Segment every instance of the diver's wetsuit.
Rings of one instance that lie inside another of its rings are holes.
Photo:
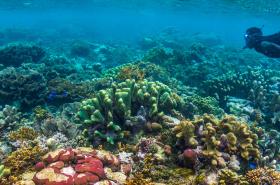
[[[275,34],[267,36],[259,36],[259,42],[256,43],[253,48],[258,52],[259,52],[269,57],[276,58],[280,58],[280,32]]]

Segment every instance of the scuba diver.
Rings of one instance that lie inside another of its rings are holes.
[[[243,48],[255,49],[256,51],[265,55],[272,58],[280,58],[280,32],[272,35],[264,36],[263,35],[261,28],[254,27],[250,27],[252,28],[247,29],[246,34],[244,35],[246,43],[245,47]]]

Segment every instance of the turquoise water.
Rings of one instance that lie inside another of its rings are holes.
[[[157,1],[133,0],[60,0],[10,0],[0,2],[0,185],[280,185],[280,7],[280,0],[161,0]]]

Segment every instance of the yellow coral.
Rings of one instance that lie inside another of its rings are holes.
[[[279,185],[280,183],[280,172],[277,171],[273,169],[265,168],[257,168],[259,169],[252,170],[248,172],[247,172],[246,176],[246,180],[251,184],[249,185],[259,185],[264,184]]]
[[[181,140],[185,141],[185,145],[189,147],[194,147],[198,145],[198,141],[195,138],[195,126],[191,121],[187,120],[184,120],[179,123],[181,124],[179,124],[173,128],[173,130],[175,133],[177,138]]]
[[[22,173],[20,172],[25,172],[33,168],[34,164],[38,161],[39,161],[40,157],[44,154],[40,147],[38,146],[34,146],[36,147],[26,147],[20,148],[17,150],[13,152],[4,160],[4,164],[6,167],[11,169],[11,173],[16,175]]]
[[[10,140],[13,141],[26,141],[33,140],[38,137],[38,133],[33,129],[28,127],[21,127],[18,131],[14,131],[10,132],[9,137]]]
[[[35,115],[35,118],[39,120],[42,120],[48,117],[49,116],[48,111],[40,106],[36,106],[33,111]]]
[[[133,178],[128,179],[126,183],[124,184],[127,185],[154,185],[154,183],[152,183],[150,179],[148,179],[144,178],[143,174],[139,173],[136,173]]]
[[[226,167],[226,163],[222,156],[222,152],[227,152],[231,154],[237,155],[241,157],[246,160],[253,159],[258,160],[260,156],[260,152],[257,143],[258,139],[257,135],[252,132],[247,124],[239,121],[233,116],[226,116],[222,119],[218,119],[211,115],[205,114],[205,115],[196,117],[194,121],[185,120],[181,121],[179,125],[176,126],[172,129],[176,136],[179,142],[176,143],[181,144],[183,149],[188,148],[193,148],[198,145],[202,146],[201,153],[206,160],[213,166],[223,167],[222,168]],[[199,134],[199,136],[195,135]]]
[[[218,175],[219,180],[218,184],[221,185],[249,185],[249,183],[243,179],[243,177],[239,175],[235,172],[228,169],[224,169],[219,172],[219,177]]]

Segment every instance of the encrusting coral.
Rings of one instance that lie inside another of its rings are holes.
[[[226,116],[220,120],[216,118],[212,115],[205,115],[197,118],[193,121],[185,120],[178,125],[173,128],[174,133],[175,132],[178,139],[177,144],[183,151],[183,157],[188,160],[196,160],[200,161],[201,160],[206,161],[213,166],[224,168],[227,164],[230,159],[230,155],[236,155],[246,161],[252,160],[257,162],[260,157],[260,152],[258,148],[257,142],[258,138],[256,134],[251,131],[246,123],[239,122],[237,119],[231,116]]]
[[[156,120],[166,113],[171,113],[172,110],[180,108],[182,101],[178,95],[172,92],[169,87],[159,82],[149,82],[145,80],[140,82],[135,82],[135,80],[127,80],[124,82],[112,84],[113,87],[97,92],[92,99],[83,100],[80,111],[76,114],[79,122],[86,126],[91,133],[95,136],[95,139],[100,138],[112,144],[117,140],[122,138],[123,134],[122,130],[124,127],[135,126],[135,123],[141,125],[136,125],[137,127],[142,126],[149,120]]]

